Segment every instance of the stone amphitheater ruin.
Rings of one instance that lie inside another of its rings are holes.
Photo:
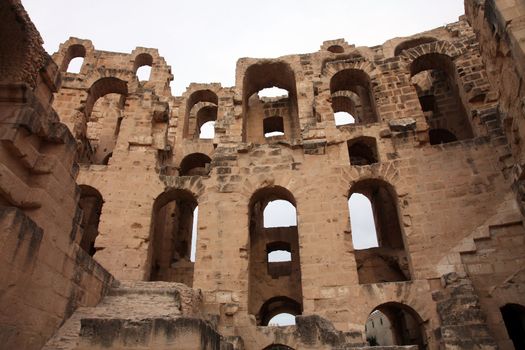
[[[521,0],[465,0],[465,13],[458,22],[407,38],[395,38],[377,47],[355,47],[341,39],[324,42],[318,52],[268,59],[242,58],[237,62],[235,87],[224,87],[219,84],[191,84],[181,97],[170,93],[171,68],[156,50],[138,47],[130,53],[98,52],[90,41],[70,37],[52,57],[43,50],[41,37],[18,0],[0,0],[0,349],[356,349],[378,344],[377,349],[525,349],[525,150],[521,142],[525,131],[525,2]],[[354,246],[358,231],[352,232],[348,201],[353,194],[363,194],[371,203],[377,238],[377,246],[363,249]],[[294,207],[296,225],[269,228],[263,220],[266,207],[279,199]],[[270,320],[283,312],[295,316],[296,325],[274,326]],[[261,97],[257,92],[274,86],[288,91],[282,97]],[[195,208],[199,207],[195,260],[191,249]],[[67,72],[68,63],[75,57],[85,58],[79,73]],[[355,123],[335,125],[334,113],[352,114]],[[200,138],[201,126],[214,122],[214,138]],[[136,74],[138,67],[151,66],[150,80],[140,81]],[[279,262],[267,258],[276,251],[289,254]]]

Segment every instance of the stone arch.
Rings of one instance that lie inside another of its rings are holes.
[[[256,318],[259,320],[261,325],[267,326],[270,320],[275,316],[281,313],[288,313],[294,315],[294,316],[301,315],[302,311],[302,304],[298,302],[292,298],[284,296],[278,296],[267,299],[261,307],[259,312]]]
[[[101,97],[107,94],[112,93],[117,93],[127,97],[128,93],[128,82],[115,77],[104,77],[97,80],[92,84],[88,90],[88,96],[85,105],[84,110],[87,117],[91,114],[94,105],[97,100]]]
[[[293,348],[282,344],[271,344],[264,348],[263,350],[294,350]]]
[[[258,143],[265,143],[263,128],[263,118],[269,110],[275,109],[278,105],[281,110],[279,114],[283,117],[285,137],[290,140],[294,140],[299,134],[299,124],[298,99],[296,78],[296,74],[290,63],[283,60],[259,60],[249,65],[244,72],[242,80],[243,133],[243,142],[248,140]],[[256,94],[263,89],[275,87],[288,91],[288,96],[277,98],[261,98]]]
[[[435,52],[421,54],[411,61],[409,68],[411,79],[419,98],[421,107],[431,131],[436,130],[447,131],[455,137],[437,138],[440,142],[468,139],[473,137],[472,126],[467,115],[467,111],[462,99],[462,87],[454,58],[447,54]],[[436,138],[432,137],[432,141]]]
[[[202,126],[206,123],[211,121],[216,122],[217,118],[218,110],[218,106],[216,103],[208,102],[198,102],[191,107],[190,115],[188,121],[189,138],[197,139],[200,138],[200,131]]]
[[[265,228],[264,224],[263,211],[270,201],[283,200],[296,207],[296,201],[294,195],[284,187],[278,186],[265,186],[255,191],[248,202],[249,238],[249,273],[248,312],[255,316],[259,325],[266,325],[271,318],[282,311],[283,307],[293,305],[292,313],[299,314],[302,310],[302,289],[298,230],[297,226]],[[291,262],[284,263],[280,272],[273,273],[267,260],[268,247],[277,246],[290,248]],[[287,273],[282,273],[284,268]]]
[[[196,134],[196,132],[198,121],[198,112],[203,108],[207,107],[211,108],[214,107],[215,116],[213,117],[217,120],[219,105],[219,98],[222,88],[220,84],[191,84],[183,96],[185,100],[181,105],[180,115],[183,116],[184,123],[182,127],[182,138],[195,138]],[[193,110],[197,106],[198,109]]]
[[[325,98],[331,103],[325,102],[320,103],[324,105],[323,110],[327,111],[327,118],[332,119],[336,112],[344,111],[352,115],[355,119],[357,123],[373,123],[380,120],[377,110],[375,96],[377,92],[376,74],[375,67],[371,62],[363,59],[359,59],[351,62],[344,61],[328,62],[322,71],[323,80],[322,91],[326,91],[330,95]],[[358,96],[357,102],[354,95]],[[326,100],[323,97],[321,101]]]
[[[191,287],[193,283],[193,279],[194,263],[190,261],[193,220],[193,214],[195,209],[198,205],[197,197],[191,192],[187,190],[171,188],[158,195],[153,204],[152,209],[152,216],[150,232],[150,238],[149,255],[151,260],[149,262],[150,269],[149,280],[166,281],[184,283]]]
[[[88,70],[87,67],[93,64],[94,51],[94,47],[91,41],[72,37],[71,36],[68,40],[61,44],[58,52],[53,55],[53,59],[58,64],[60,72],[66,72],[70,62],[73,58],[80,57],[84,58],[83,64],[79,74],[87,74]]]
[[[389,329],[384,329],[384,331],[391,332],[393,344],[375,344],[378,345],[388,346],[397,345],[401,346],[408,345],[417,345],[419,349],[426,349],[427,345],[426,332],[423,319],[418,312],[408,305],[400,302],[386,302],[375,307],[370,313],[369,319],[375,312],[379,312],[388,318],[389,322]],[[371,330],[367,323],[367,338]],[[388,326],[385,324],[377,324],[378,328],[382,326]]]
[[[209,173],[212,160],[208,155],[201,153],[192,153],[185,156],[180,163],[179,170],[179,175],[182,176],[202,175],[206,175]]]
[[[368,178],[353,182],[348,193],[348,198],[357,193],[366,197],[370,201],[377,240],[377,246],[365,249],[355,249],[354,253],[358,268],[357,271],[360,284],[406,281],[411,279],[411,269],[409,263],[409,257],[406,247],[406,236],[402,224],[400,207],[398,197],[394,187],[389,183],[380,179]],[[351,231],[353,239],[361,233]]]
[[[404,61],[406,65],[408,71],[410,71],[410,67],[415,60],[425,55],[430,54],[438,54],[445,55],[449,57],[454,60],[460,56],[466,51],[466,47],[458,47],[448,41],[435,41],[419,45],[419,46],[404,50],[399,55]]]
[[[423,37],[411,38],[407,39],[397,44],[394,50],[394,56],[396,56],[400,55],[403,51],[411,49],[419,46],[437,41],[439,40],[435,38],[427,36],[421,36]]]

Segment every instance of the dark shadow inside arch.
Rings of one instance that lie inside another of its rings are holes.
[[[500,308],[501,314],[509,337],[512,341],[515,349],[525,349],[525,307],[521,305],[517,304],[507,304]]]
[[[367,179],[355,183],[349,191],[349,199],[354,194],[360,194],[366,197],[371,205],[377,243],[376,247],[365,249],[355,249],[354,252],[357,264],[358,274],[360,284],[406,281],[411,280],[408,257],[405,247],[402,229],[400,224],[397,195],[393,187],[385,181],[377,179]],[[374,233],[369,231],[361,232],[363,227],[356,227],[353,222],[358,219],[351,214],[356,212],[350,208],[351,212],[350,218],[353,243],[357,245],[359,238]]]
[[[395,302],[389,302],[376,307],[369,316],[365,327],[366,331],[366,338],[370,345],[377,346],[400,346],[417,345],[419,349],[427,349],[427,343],[424,326],[424,322],[416,311],[407,305]]]
[[[370,165],[378,162],[377,143],[375,137],[360,137],[347,141],[348,151],[351,165],[357,166]]]
[[[294,350],[294,349],[285,345],[279,344],[273,344],[264,348],[263,350]]]
[[[451,57],[443,54],[435,53],[425,54],[415,59],[410,66],[411,81],[415,88],[419,98],[421,107],[430,129],[430,144],[436,144],[452,142],[458,140],[469,139],[474,136],[473,131],[460,95],[455,64]]]
[[[97,238],[99,232],[98,230],[102,208],[104,201],[100,192],[93,187],[86,185],[79,185],[80,193],[79,205],[83,213],[81,224],[83,231],[82,237],[80,243],[80,247],[90,255],[92,256],[96,253],[95,244],[96,236]]]
[[[193,231],[194,223],[194,212],[198,205],[195,196],[187,190],[173,189],[159,195],[154,202],[152,216],[151,237],[152,243],[151,245],[150,280],[155,281],[166,281],[183,283],[191,287],[193,283],[194,264],[191,260],[191,245],[193,236],[197,233]]]
[[[209,172],[209,167],[211,163],[211,158],[205,154],[201,153],[192,153],[183,158],[180,165],[179,175],[182,176],[207,175]]]

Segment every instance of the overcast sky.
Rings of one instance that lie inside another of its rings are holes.
[[[418,0],[275,0],[260,1],[240,0],[204,1],[142,0],[21,0],[45,42],[44,46],[49,53],[56,52],[59,44],[72,36],[92,40],[96,49],[129,53],[137,46],[158,48],[160,53],[172,67],[175,78],[171,85],[174,94],[180,95],[191,82],[220,82],[225,86],[233,86],[236,60],[241,57],[276,57],[289,54],[318,51],[324,40],[343,38],[349,43],[359,46],[374,46],[394,37],[411,35],[456,21],[463,11],[463,0],[442,0],[438,1]]]

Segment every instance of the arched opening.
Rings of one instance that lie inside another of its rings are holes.
[[[273,186],[261,189],[254,193],[249,204],[250,221],[249,226],[250,234],[249,267],[249,313],[256,316],[258,324],[267,325],[269,320],[275,315],[285,312],[295,315],[303,308],[299,302],[295,302],[293,312],[275,309],[279,304],[266,304],[271,300],[287,300],[302,301],[302,293],[298,234],[295,204],[295,200],[289,191],[279,186]],[[271,315],[267,312],[271,309]]]
[[[411,308],[406,305],[398,303],[386,303],[375,308],[369,316],[365,327],[366,331],[366,338],[370,346],[400,346],[417,345],[419,349],[426,349],[427,347],[423,322],[420,316]]]
[[[394,51],[394,55],[397,56],[403,52],[405,50],[407,50],[424,44],[434,42],[438,40],[436,38],[428,37],[419,37],[421,38],[410,39],[400,43],[396,47]]]
[[[107,165],[110,158],[116,145],[123,117],[123,112],[125,105],[125,96],[117,93],[109,93],[97,99],[94,104],[87,125],[87,136],[92,150],[91,161],[92,164]]]
[[[76,44],[69,46],[66,52],[60,67],[60,71],[70,73],[76,74],[80,73],[86,54],[86,50],[84,46],[79,44]]]
[[[81,227],[83,231],[82,237],[80,243],[80,247],[90,255],[93,256],[96,252],[95,245],[95,241],[99,231],[98,230],[102,208],[104,202],[102,196],[98,190],[90,186],[84,185],[80,185],[80,194],[79,205],[83,213],[83,217],[81,223]]]
[[[263,349],[264,350],[294,350],[293,348],[280,344],[272,344]]]
[[[356,123],[372,123],[377,122],[377,117],[375,104],[370,77],[364,71],[356,69],[346,69],[336,73],[330,80],[330,91],[332,98],[332,106],[334,113],[340,112],[344,112],[348,113],[355,118]]]
[[[442,54],[434,53],[421,56],[413,61],[410,68],[411,72],[411,81],[417,92],[423,112],[430,129],[431,144],[436,144],[445,143],[472,138],[473,132],[464,107],[459,94],[459,88],[456,82],[457,78],[455,64],[449,56]]]
[[[500,308],[501,313],[509,338],[511,339],[516,350],[519,349],[525,349],[525,307],[521,305],[517,304],[507,304]]]
[[[284,136],[284,125],[283,118],[279,116],[272,116],[274,117],[269,117],[264,119],[263,122],[263,130],[265,138],[281,136]]]
[[[342,46],[338,45],[333,45],[329,47],[328,46],[327,51],[334,53],[344,53],[344,48]]]
[[[199,90],[192,93],[188,98],[186,102],[186,106],[184,130],[184,138],[195,139],[201,138],[201,128],[205,124],[209,122],[214,122],[217,120],[218,106],[218,97],[216,93],[210,90]],[[202,137],[203,138],[214,138],[212,137]]]
[[[276,316],[280,316],[277,320],[281,319],[281,320],[286,322],[295,324],[295,316],[302,314],[302,305],[293,299],[288,297],[282,296],[278,296],[270,299],[265,302],[262,306],[259,312],[260,325],[264,326],[268,326],[271,320]],[[293,321],[288,317],[286,315],[293,317]]]
[[[194,153],[189,155],[188,155],[181,161],[179,173],[180,176],[193,176],[198,175],[202,176],[204,175],[208,175],[210,169],[211,159],[210,157],[204,154],[200,153]]]
[[[457,141],[457,137],[451,132],[449,130],[443,129],[432,129],[430,130],[429,131],[429,141],[431,145],[435,145],[453,142]]]
[[[297,137],[299,128],[297,94],[296,88],[295,75],[290,66],[284,62],[265,62],[250,66],[246,71],[243,82],[243,141],[259,143],[266,143],[267,134],[275,132],[284,133],[277,136],[285,136],[288,140]],[[280,117],[281,121],[275,120],[276,116]]]
[[[351,165],[358,166],[370,165],[378,162],[378,158],[377,145],[375,138],[371,137],[361,137],[354,139],[347,142],[348,151]]]
[[[364,284],[403,281],[410,280],[410,276],[408,260],[408,255],[406,251],[400,224],[397,203],[397,196],[392,186],[382,180],[374,179],[361,180],[353,185],[349,193],[350,218],[353,241],[358,245],[353,247],[358,271],[359,283]],[[369,203],[372,210],[374,227],[370,223]],[[376,228],[377,246],[371,236]],[[356,236],[354,240],[354,228],[357,229]],[[362,195],[353,197],[355,193]],[[363,249],[367,244],[370,248]],[[356,224],[352,223],[356,219]],[[366,201],[362,196],[366,197]]]
[[[198,132],[194,135],[198,135],[199,139],[213,139],[215,135],[215,125],[217,117],[217,111],[218,109],[216,105],[209,103],[201,103],[194,106],[193,110],[197,110],[196,116],[197,120],[197,124]]]
[[[166,281],[183,283],[191,287],[193,283],[194,264],[197,235],[197,226],[195,218],[198,214],[197,201],[192,194],[184,190],[170,190],[159,195],[153,204],[152,225],[151,266],[150,281]]]
[[[146,53],[141,53],[135,57],[134,64],[134,71],[139,81],[148,81],[150,80],[153,63],[153,59],[151,55]]]
[[[272,317],[268,322],[268,326],[272,327],[276,327],[291,326],[296,325],[295,316],[295,315],[288,313],[281,313]]]

